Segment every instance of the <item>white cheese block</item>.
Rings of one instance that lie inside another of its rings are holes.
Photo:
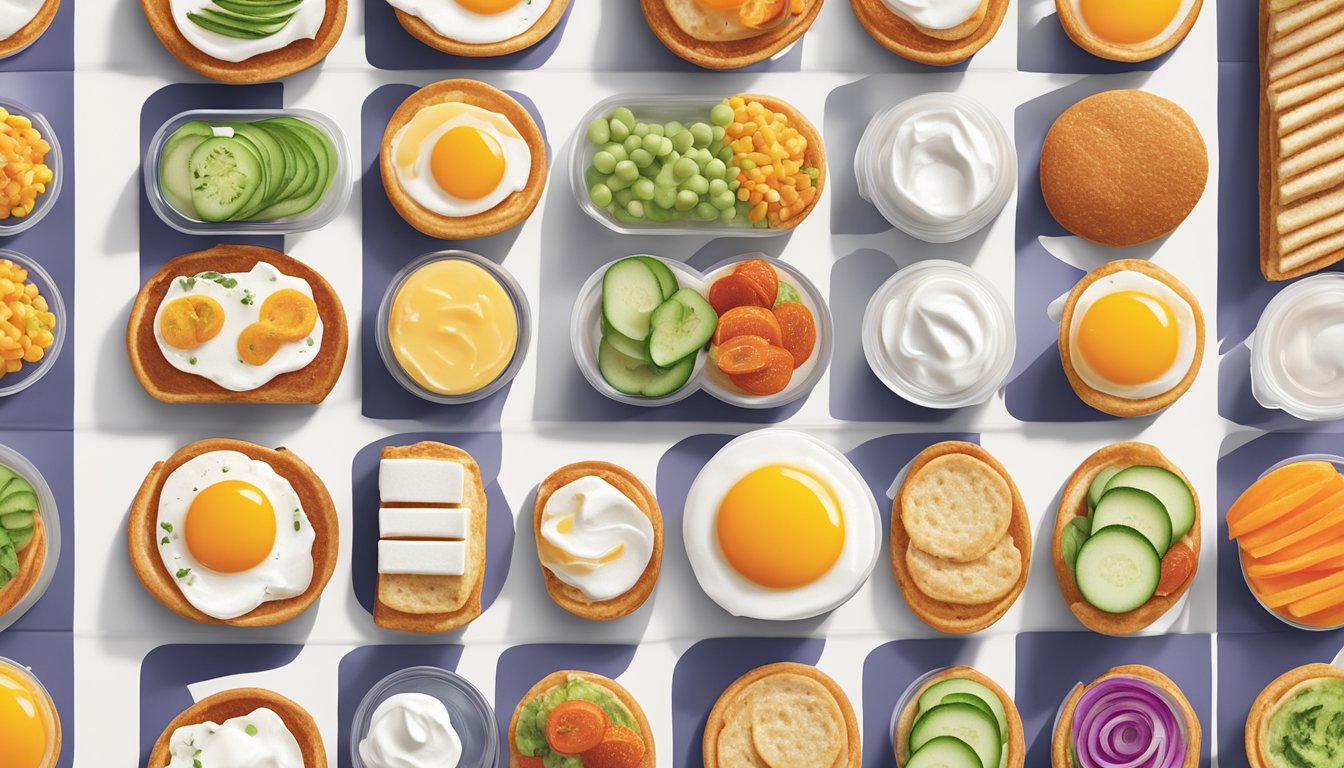
[[[380,540],[378,550],[378,573],[439,576],[460,576],[465,574],[466,564],[466,543],[462,541],[426,541]]]
[[[463,539],[467,537],[469,510],[460,507],[454,508],[429,508],[383,507],[379,509],[380,538],[389,538]]]
[[[379,473],[379,491],[382,502],[429,503],[453,504],[460,503],[463,499],[465,476],[464,467],[456,461],[425,459],[381,459]]]

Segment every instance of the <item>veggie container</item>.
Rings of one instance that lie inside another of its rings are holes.
[[[888,738],[898,768],[903,765],[900,758],[900,749],[897,743],[897,735],[899,722],[903,714],[914,702],[922,687],[933,678],[950,668],[948,667],[941,667],[932,669],[918,677],[909,684],[898,698],[890,716],[888,730]]]
[[[611,230],[623,234],[732,236],[739,237],[775,236],[791,231],[792,227],[756,227],[740,219],[728,224],[717,221],[685,221],[662,224],[650,221],[620,221],[610,212],[594,203],[589,193],[586,174],[597,148],[588,137],[587,128],[595,119],[608,117],[617,107],[628,107],[640,121],[679,121],[689,125],[695,122],[708,122],[711,108],[734,94],[726,93],[720,96],[692,95],[652,96],[645,94],[626,93],[615,95],[601,101],[585,114],[576,128],[569,159],[572,190],[580,208],[592,218]],[[825,177],[824,147],[818,146],[820,175],[817,181],[818,201],[823,193]],[[802,221],[816,205],[816,200],[794,220],[794,224]],[[790,121],[807,120],[801,113],[791,108]],[[820,133],[811,129],[819,139]]]
[[[61,524],[57,503],[51,488],[37,467],[16,450],[0,443],[0,466],[8,467],[30,484],[37,499],[38,509],[44,528],[47,550],[41,572],[30,590],[12,609],[0,616],[0,632],[6,629],[17,621],[40,600],[54,578],[61,554]]]
[[[177,114],[162,125],[151,139],[142,167],[143,173],[142,185],[150,206],[167,225],[183,233],[195,235],[257,235],[290,234],[318,229],[330,223],[343,211],[351,195],[352,163],[344,134],[335,122],[319,112],[303,109],[252,109],[248,110],[191,110]],[[161,185],[160,171],[164,150],[169,138],[185,124],[194,121],[215,122],[248,122],[281,117],[298,119],[324,133],[335,153],[333,176],[323,196],[309,209],[298,214],[269,220],[205,221],[185,214],[172,205]]]
[[[33,211],[21,218],[11,217],[0,222],[0,238],[14,236],[35,226],[50,210],[54,205],[62,188],[64,172],[63,154],[54,128],[42,113],[33,110],[19,102],[6,98],[0,98],[0,107],[12,114],[28,117],[43,139],[51,146],[44,162],[51,169],[53,176],[52,182],[47,185],[47,190],[36,197]]]
[[[368,768],[359,752],[359,744],[368,736],[373,715],[379,705],[396,694],[419,693],[438,699],[447,708],[452,726],[461,740],[462,752],[459,768],[495,768],[500,760],[499,730],[492,707],[478,689],[465,678],[452,671],[430,666],[418,666],[400,670],[389,675],[370,688],[357,707],[352,723],[349,750],[354,768]]]
[[[804,364],[795,369],[788,385],[781,391],[771,395],[750,395],[735,388],[728,377],[708,362],[707,346],[698,353],[694,371],[688,381],[677,390],[662,397],[642,397],[619,392],[604,379],[598,365],[598,348],[602,338],[602,299],[603,279],[607,270],[620,259],[604,265],[594,272],[580,290],[571,317],[571,340],[576,363],[589,383],[606,397],[629,405],[655,407],[676,403],[702,390],[724,403],[744,408],[774,408],[789,404],[807,395],[821,379],[830,361],[833,348],[832,320],[827,304],[816,286],[797,268],[761,253],[748,253],[722,261],[705,274],[672,259],[656,257],[671,269],[682,285],[705,294],[717,278],[727,275],[738,262],[754,259],[764,259],[780,273],[780,278],[797,289],[801,303],[811,312],[816,328],[816,341],[812,354]]]
[[[49,311],[55,315],[56,325],[52,332],[55,341],[44,351],[44,357],[36,363],[25,363],[20,371],[4,375],[0,380],[0,398],[16,394],[34,385],[50,371],[62,350],[67,333],[68,321],[64,301],[55,281],[45,269],[33,259],[11,250],[0,249],[0,259],[8,259],[27,270],[29,281],[37,286],[40,295],[46,299]]]

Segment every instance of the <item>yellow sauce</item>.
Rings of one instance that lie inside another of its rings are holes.
[[[513,302],[503,286],[489,271],[474,263],[459,259],[444,259],[420,267],[406,279],[395,293],[389,319],[388,334],[396,359],[406,374],[428,391],[443,395],[465,395],[482,389],[498,378],[513,359],[518,339],[518,317]]]

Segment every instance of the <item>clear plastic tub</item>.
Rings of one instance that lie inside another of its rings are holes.
[[[733,93],[725,93],[719,96],[689,95],[650,96],[646,94],[623,93],[612,96],[599,102],[583,116],[575,131],[569,158],[572,191],[579,206],[585,213],[611,230],[622,234],[727,236],[742,237],[775,236],[789,232],[792,228],[766,228],[737,223],[725,224],[716,221],[702,222],[697,221],[662,224],[653,222],[620,222],[608,212],[594,204],[589,195],[585,175],[595,149],[587,138],[587,127],[595,118],[608,116],[615,108],[622,106],[630,108],[639,120],[660,122],[681,121],[688,125],[697,121],[708,122],[710,109]]]
[[[777,394],[762,396],[746,394],[734,387],[728,377],[707,363],[707,351],[700,351],[692,377],[678,390],[664,397],[650,398],[624,394],[611,387],[602,376],[597,363],[598,346],[601,340],[601,298],[603,275],[615,261],[602,266],[592,274],[580,290],[571,317],[571,340],[575,360],[584,376],[594,388],[612,400],[635,406],[654,407],[675,403],[701,390],[726,403],[743,408],[775,408],[793,402],[809,393],[820,380],[830,362],[834,343],[831,317],[827,304],[816,286],[796,267],[761,253],[746,253],[721,262],[703,274],[680,262],[661,257],[655,257],[670,267],[683,285],[704,293],[717,278],[729,273],[737,262],[752,259],[766,259],[780,274],[780,278],[796,288],[802,301],[812,314],[816,326],[817,338],[813,353],[805,363],[794,371],[788,386]]]
[[[350,748],[351,760],[354,768],[367,768],[359,753],[359,745],[368,735],[374,710],[385,700],[399,693],[420,693],[439,699],[447,708],[453,728],[460,738],[463,750],[458,768],[496,768],[500,755],[499,731],[491,705],[475,686],[454,672],[436,667],[419,666],[401,670],[388,676],[372,687],[358,705],[352,722]]]
[[[60,516],[54,495],[49,485],[38,469],[24,456],[9,446],[0,443],[0,466],[8,467],[31,485],[37,498],[38,512],[42,519],[47,546],[47,550],[41,573],[29,592],[11,609],[0,616],[0,631],[7,629],[40,600],[54,578],[61,553],[62,534]]]
[[[54,343],[45,350],[43,358],[36,363],[25,363],[19,372],[7,374],[0,378],[0,397],[5,397],[19,393],[34,385],[52,369],[62,350],[67,333],[67,312],[62,296],[54,280],[39,263],[17,252],[0,248],[0,259],[8,259],[28,270],[28,280],[37,286],[40,295],[46,299],[49,311],[56,316],[56,326],[53,331]]]
[[[1309,421],[1324,421],[1344,418],[1344,400],[1328,404],[1309,402],[1298,393],[1294,393],[1292,383],[1279,378],[1275,357],[1283,349],[1276,349],[1271,342],[1286,323],[1296,325],[1291,316],[1295,309],[1300,309],[1304,300],[1344,297],[1344,274],[1326,273],[1307,277],[1284,288],[1264,308],[1249,343],[1252,391],[1254,397],[1265,408],[1280,409],[1297,418]],[[1318,335],[1316,344],[1328,345],[1332,343]]]
[[[412,261],[394,275],[381,301],[377,315],[375,339],[379,355],[390,374],[404,389],[427,401],[448,405],[465,404],[481,400],[500,390],[516,376],[526,357],[531,335],[531,316],[529,303],[520,284],[504,267],[475,253],[458,250],[446,250],[426,254]],[[392,303],[398,290],[409,276],[422,267],[434,262],[449,259],[468,261],[484,269],[498,281],[511,300],[517,318],[518,334],[513,357],[497,378],[479,390],[461,395],[446,395],[430,391],[419,384],[402,368],[393,351],[388,331]]]
[[[873,204],[890,223],[913,237],[932,243],[945,243],[960,240],[983,228],[997,217],[1011,196],[1017,177],[1016,151],[1003,126],[995,116],[979,103],[957,94],[940,92],[921,94],[898,104],[873,118],[866,129],[856,150],[854,168],[860,196]],[[987,197],[959,220],[944,222],[922,221],[902,208],[897,201],[883,195],[876,179],[882,168],[889,166],[894,133],[902,123],[920,110],[939,106],[952,106],[962,111],[993,143],[998,157],[992,189]]]
[[[990,399],[1007,378],[1014,360],[1016,349],[1016,337],[1012,311],[1002,295],[989,280],[976,271],[957,262],[929,259],[901,269],[878,288],[867,305],[862,322],[861,341],[865,357],[873,373],[893,392],[912,403],[929,408],[952,409],[980,404]],[[958,393],[945,395],[921,387],[888,361],[882,350],[881,329],[883,312],[901,288],[911,279],[929,274],[933,270],[940,270],[950,275],[964,278],[968,284],[997,315],[996,321],[990,325],[1001,333],[1001,338],[991,366],[979,383]]]
[[[254,109],[250,110],[191,110],[177,114],[162,125],[151,139],[143,164],[143,187],[151,207],[166,224],[183,233],[197,235],[244,235],[289,234],[319,229],[334,220],[346,207],[352,191],[352,162],[344,134],[338,124],[320,112],[304,109]],[[301,215],[265,221],[239,221],[207,222],[189,217],[176,210],[164,196],[159,184],[159,166],[165,142],[183,124],[195,120],[208,122],[227,121],[253,121],[276,117],[290,117],[302,120],[324,132],[332,142],[336,155],[335,174],[325,195],[315,207]]]
[[[929,671],[917,678],[908,685],[899,698],[891,713],[888,730],[888,736],[898,768],[902,766],[901,752],[897,739],[899,721],[907,709],[914,705],[917,696],[927,683],[935,677],[951,667],[941,667]]]
[[[16,235],[35,226],[53,207],[62,189],[64,172],[64,162],[63,153],[56,133],[53,127],[43,114],[28,107],[20,102],[7,98],[0,98],[0,106],[10,113],[27,117],[32,121],[34,127],[51,148],[44,161],[47,166],[52,170],[53,178],[46,191],[35,198],[35,204],[32,212],[21,218],[11,217],[0,222],[0,238]]]

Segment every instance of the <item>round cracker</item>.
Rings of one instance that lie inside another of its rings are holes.
[[[1007,531],[1012,511],[1011,491],[1004,477],[983,461],[963,453],[950,453],[938,457],[910,471],[900,490],[902,523],[913,546],[939,558],[961,563],[973,562],[985,556],[997,545]]]
[[[46,0],[30,21],[7,38],[0,40],[0,59],[14,55],[22,51],[37,40],[47,29],[55,18],[59,9],[60,0]]]
[[[327,768],[327,757],[321,733],[314,719],[301,705],[270,690],[255,688],[240,688],[220,692],[199,701],[180,714],[169,723],[153,746],[147,766],[167,766],[172,758],[169,751],[172,734],[179,728],[211,722],[221,724],[227,720],[247,715],[258,709],[265,708],[275,712],[298,742],[303,758],[304,768]]]
[[[1147,261],[1139,259],[1122,259],[1107,263],[1089,273],[1071,290],[1061,314],[1058,347],[1064,371],[1073,390],[1087,405],[1110,415],[1127,418],[1151,414],[1169,407],[1189,389],[1200,370],[1205,342],[1205,323],[1201,308],[1193,292],[1167,271]],[[1070,340],[1073,317],[1079,300],[1087,288],[1101,278],[1121,271],[1134,271],[1158,280],[1169,287],[1191,306],[1195,322],[1195,355],[1190,367],[1176,386],[1156,396],[1139,399],[1124,398],[1095,389],[1082,380],[1073,363]]]
[[[1056,0],[1057,16],[1068,37],[1082,49],[1100,58],[1127,63],[1137,63],[1153,59],[1166,53],[1183,40],[1193,26],[1202,8],[1202,0],[1194,0],[1186,16],[1176,30],[1154,43],[1145,46],[1117,45],[1101,39],[1089,31],[1075,10],[1076,0]]]
[[[1093,631],[1114,636],[1128,635],[1148,627],[1174,606],[1191,586],[1197,573],[1201,546],[1201,518],[1198,494],[1187,476],[1155,446],[1137,442],[1121,442],[1102,448],[1087,458],[1072,475],[1062,491],[1052,542],[1052,556],[1058,583],[1066,603],[1082,624]],[[1112,614],[1101,611],[1086,601],[1077,587],[1074,573],[1064,561],[1062,551],[1063,531],[1074,517],[1088,515],[1087,494],[1093,479],[1104,469],[1112,467],[1123,468],[1140,465],[1161,467],[1179,476],[1190,489],[1195,505],[1195,520],[1190,530],[1181,540],[1191,547],[1195,557],[1195,566],[1187,582],[1169,595],[1154,597],[1134,611],[1122,614]]]
[[[520,713],[527,703],[574,677],[599,685],[614,694],[634,716],[645,745],[645,755],[637,768],[654,768],[656,761],[656,751],[652,728],[640,704],[626,689],[613,679],[595,673],[578,670],[561,670],[552,673],[541,679],[521,697],[510,719],[507,736],[510,768],[519,768],[524,757],[516,748],[516,731]]]
[[[743,696],[756,698],[749,714],[752,747],[766,764],[780,768],[831,765],[839,758],[844,747],[843,714],[839,706],[826,688],[812,678],[792,675],[777,675],[759,680],[744,692]]]
[[[391,204],[407,222],[424,234],[441,239],[460,240],[489,236],[514,227],[531,215],[541,197],[547,172],[547,155],[544,137],[530,113],[513,97],[485,83],[468,79],[450,79],[428,85],[411,94],[393,113],[383,134],[379,163],[384,188]],[[503,115],[518,131],[529,147],[531,159],[528,181],[523,189],[512,193],[492,209],[476,214],[458,217],[441,216],[423,207],[401,188],[392,158],[391,147],[393,138],[419,111],[427,107],[448,102],[461,102]]]
[[[958,563],[933,556],[914,546],[908,547],[906,553],[907,567],[919,590],[933,599],[957,605],[978,605],[994,601],[1009,593],[1021,575],[1022,561],[1010,534],[1005,534],[986,555],[974,561]]]
[[[667,6],[667,0],[641,0],[643,14],[655,36],[671,51],[688,62],[707,69],[721,70],[741,68],[770,58],[794,43],[807,31],[821,10],[823,0],[805,0],[804,12],[787,23],[746,39],[727,41],[703,41],[690,35],[678,25]]]
[[[1069,752],[1071,740],[1071,728],[1074,712],[1084,692],[1108,678],[1116,676],[1143,678],[1168,694],[1175,703],[1187,729],[1187,749],[1180,768],[1199,768],[1202,734],[1200,723],[1187,698],[1175,683],[1156,669],[1142,665],[1125,665],[1112,668],[1085,687],[1074,688],[1057,720],[1051,743],[1051,758],[1052,768],[1072,768]]]
[[[928,35],[916,25],[892,11],[882,0],[851,0],[853,11],[860,23],[877,42],[890,51],[915,62],[936,66],[947,66],[961,62],[978,52],[997,32],[1008,10],[1009,0],[988,0],[988,7],[980,24],[968,36],[955,40],[946,40]]]
[[[393,9],[398,21],[408,33],[424,44],[447,54],[468,57],[489,57],[505,55],[526,49],[541,41],[555,29],[568,7],[571,0],[553,0],[546,10],[526,31],[505,40],[489,43],[467,43],[440,35],[422,19],[397,8]]]
[[[931,686],[944,680],[955,678],[971,680],[990,690],[1001,702],[1007,719],[1008,731],[1007,751],[1008,755],[1004,768],[1023,768],[1025,764],[1026,748],[1024,731],[1021,717],[1013,699],[992,679],[975,669],[967,666],[954,666],[943,669],[925,680],[897,720],[893,742],[896,746],[898,764],[903,766],[908,758],[909,736],[918,712],[918,700],[920,695]]]
[[[708,717],[702,743],[702,757],[705,768],[741,768],[736,764],[731,765],[720,761],[718,744],[730,717],[739,709],[750,705],[750,698],[744,695],[758,682],[777,675],[809,678],[824,687],[836,704],[843,719],[845,737],[843,755],[837,758],[833,768],[860,768],[862,757],[859,727],[851,704],[845,693],[830,677],[813,666],[794,662],[779,662],[762,666],[745,673],[725,689],[716,702]]]
[[[1330,664],[1314,663],[1289,670],[1266,686],[1253,702],[1245,723],[1244,739],[1246,752],[1250,765],[1256,768],[1265,768],[1271,764],[1262,741],[1268,718],[1281,702],[1285,694],[1303,683],[1314,680],[1330,678],[1344,679],[1344,670]]]
[[[636,475],[623,467],[608,462],[585,461],[567,465],[556,470],[539,485],[535,496],[533,514],[533,528],[540,558],[541,525],[545,506],[556,490],[582,477],[595,476],[611,484],[636,505],[650,521],[654,532],[653,550],[649,561],[636,584],[623,594],[606,601],[590,601],[580,590],[565,583],[543,566],[541,570],[548,594],[558,605],[576,616],[595,621],[605,621],[623,617],[637,610],[652,593],[660,571],[663,548],[663,519],[656,497]]]

